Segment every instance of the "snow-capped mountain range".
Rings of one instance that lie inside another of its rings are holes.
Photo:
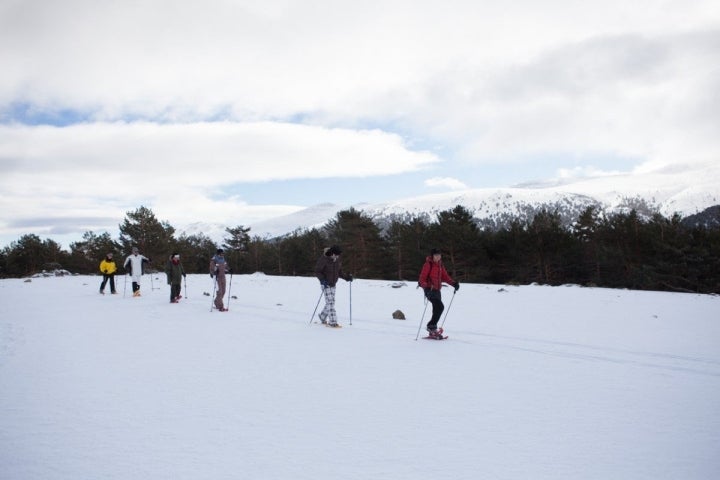
[[[625,212],[634,209],[645,216],[657,212],[667,217],[677,213],[684,217],[695,214],[720,203],[720,180],[716,169],[711,169],[698,181],[697,171],[685,178],[684,172],[676,169],[641,174],[620,174],[554,183],[534,182],[507,188],[473,189],[426,195],[377,204],[365,203],[353,205],[322,203],[285,215],[252,224],[236,223],[251,227],[250,235],[270,238],[284,235],[299,229],[321,227],[341,211],[352,207],[366,213],[379,222],[395,217],[427,215],[432,221],[437,213],[461,205],[473,213],[480,225],[492,228],[503,226],[513,218],[530,219],[542,208],[559,212],[566,225],[572,222],[589,206],[595,206],[604,213]],[[219,242],[225,235],[226,225],[195,223],[185,229],[185,234],[204,233]]]

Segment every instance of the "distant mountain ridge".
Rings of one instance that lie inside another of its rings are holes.
[[[461,205],[473,213],[480,226],[488,228],[500,228],[507,225],[514,219],[529,220],[542,209],[559,213],[563,224],[570,225],[588,206],[594,206],[602,213],[628,212],[634,209],[642,216],[648,217],[656,213],[669,217],[676,213],[684,217],[699,214],[708,208],[720,204],[720,186],[709,183],[703,186],[681,187],[676,185],[662,188],[637,188],[635,194],[624,194],[621,190],[601,191],[596,188],[581,188],[576,190],[590,192],[581,194],[575,191],[576,184],[537,188],[524,187],[520,188],[475,189],[426,195],[377,204],[340,205],[331,203],[321,203],[290,214],[247,225],[251,227],[250,235],[266,238],[278,237],[300,229],[320,227],[336,216],[337,212],[351,207],[364,212],[383,225],[395,218],[405,218],[413,216],[423,216],[432,222],[438,213]],[[225,235],[225,226],[198,223],[191,226],[185,232],[189,234],[202,232],[219,242]]]

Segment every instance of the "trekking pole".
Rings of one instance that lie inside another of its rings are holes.
[[[127,273],[123,276],[125,277],[124,284],[123,294],[123,298],[125,298],[126,293],[127,279]]]
[[[312,315],[308,325],[311,325],[316,312],[319,306],[319,304],[321,300],[324,293],[324,286],[322,289],[315,308]]]
[[[425,301],[425,307],[422,314],[418,328],[415,341],[416,340],[418,340],[420,331],[423,323],[424,318],[427,308],[428,303],[429,303],[426,298]]]
[[[230,280],[228,288],[228,301],[226,310],[229,311],[229,307],[231,298],[231,292],[233,275],[231,272],[230,276]]]
[[[349,325],[352,325],[352,282],[349,282]]]
[[[187,282],[185,274],[183,277],[184,282],[185,296],[186,301],[187,299]]]
[[[442,329],[453,302],[457,289],[453,293],[453,295],[447,309],[445,310],[445,314],[443,319],[440,325],[441,330]]]
[[[214,278],[213,291],[211,298],[211,305],[210,312],[212,312],[213,311],[214,303],[215,290],[217,286],[217,279],[216,277],[212,277]]]

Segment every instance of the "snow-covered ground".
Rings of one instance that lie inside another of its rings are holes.
[[[321,291],[313,278],[270,277],[259,274],[233,277],[229,312],[210,312],[211,279],[205,275],[188,275],[185,300],[170,305],[163,275],[144,278],[142,298],[123,297],[124,277],[118,277],[120,295],[98,295],[99,276],[0,280],[0,478],[4,480],[105,479],[395,479],[574,479],[720,479],[720,297],[713,296],[568,287],[477,285],[463,284],[456,295],[444,292],[446,306],[453,300],[445,324],[448,341],[414,340],[425,304],[413,283],[394,289],[391,282],[358,280],[338,286],[338,311],[344,328],[335,330],[308,323]],[[395,309],[403,310],[408,320],[392,320]],[[352,326],[348,322],[352,293]]]

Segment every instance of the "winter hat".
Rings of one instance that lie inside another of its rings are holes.
[[[432,250],[431,248],[430,254],[431,256],[436,254],[440,254],[442,253],[440,249],[434,248]]]
[[[216,253],[219,254],[224,254],[224,250],[222,249],[217,249]]]
[[[179,259],[180,255],[176,252],[175,252],[170,256],[173,258],[175,258]]]
[[[139,251],[138,248],[139,247],[132,247],[132,251],[133,253],[137,253]]]
[[[326,250],[325,255],[329,256],[336,255],[340,255],[342,252],[341,248],[337,245],[333,245],[328,249]]]

